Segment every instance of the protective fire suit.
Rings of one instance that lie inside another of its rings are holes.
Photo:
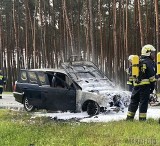
[[[148,104],[150,93],[152,93],[154,89],[156,78],[155,79],[156,73],[156,67],[155,62],[149,57],[151,56],[141,56],[141,62],[142,66],[140,67],[140,71],[138,79],[133,80],[133,86],[134,86],[132,91],[131,100],[128,110],[127,116],[127,120],[133,120],[136,112],[139,106],[139,120],[146,120],[146,115],[148,107]]]
[[[6,81],[4,75],[3,77],[1,70],[0,72],[0,99],[2,99],[3,86],[5,83],[6,85]]]

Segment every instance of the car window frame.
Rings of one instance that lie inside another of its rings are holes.
[[[25,69],[21,70],[20,69],[20,73],[18,77],[18,82],[21,83],[29,83],[28,76],[28,72],[27,74],[28,70],[23,70]],[[27,80],[25,81],[23,81],[22,77],[21,79],[22,72],[26,72],[26,74]]]
[[[28,77],[28,83],[35,85],[40,85],[40,82],[36,71],[27,70],[29,71],[27,71]],[[34,83],[30,82],[30,78],[29,74],[30,72],[34,72],[36,76],[37,80],[37,83]]]
[[[66,74],[64,73],[56,71],[56,72],[52,72],[53,75],[53,78],[55,78],[56,79],[56,83],[58,81],[62,82],[63,85],[64,85],[64,87],[62,87],[62,89],[64,88],[65,89],[66,87],[68,87],[68,84],[66,83]],[[64,76],[65,77],[65,80],[61,78],[60,76]],[[52,86],[53,88],[57,88],[57,87]],[[56,74],[59,74],[58,76]],[[59,75],[61,75],[59,76]],[[59,79],[61,79],[59,80]]]
[[[45,71],[38,71],[36,72],[39,84],[39,86],[47,86],[45,85],[50,86],[50,84],[49,80]],[[47,84],[42,84],[40,78],[39,77],[39,73],[43,73],[45,75],[46,83]]]

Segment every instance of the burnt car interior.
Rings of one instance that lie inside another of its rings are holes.
[[[54,72],[47,72],[47,74],[50,86],[56,88],[61,88],[74,89],[75,88],[74,84],[65,74],[57,72],[53,73]]]
[[[60,73],[55,73],[52,79],[52,81],[51,86],[54,87],[61,88],[65,88],[65,84],[66,86],[65,81],[66,83],[65,79],[65,75]]]

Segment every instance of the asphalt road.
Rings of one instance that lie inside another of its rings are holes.
[[[0,99],[0,109],[9,109],[22,110],[23,109],[23,105],[15,101],[15,98],[14,98],[12,93],[8,93],[10,94],[6,93],[6,95],[4,92],[2,95],[2,99]]]

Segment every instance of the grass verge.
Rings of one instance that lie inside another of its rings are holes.
[[[68,122],[63,122],[51,120],[50,118],[42,117],[31,119],[32,114],[29,114],[25,112],[18,112],[7,110],[0,110],[0,146],[133,146],[150,146],[154,145],[160,146],[160,136],[159,132],[160,130],[160,126],[156,120],[150,119],[145,122],[134,121],[134,122],[123,121],[103,123],[90,123]]]
[[[7,91],[3,92],[3,94],[13,94],[13,92],[5,92]]]

